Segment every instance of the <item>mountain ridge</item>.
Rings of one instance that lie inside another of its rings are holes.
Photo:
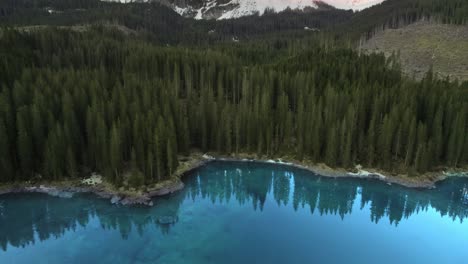
[[[158,2],[169,7],[182,16],[197,19],[229,19],[258,14],[261,15],[267,12],[280,12],[288,9],[301,11],[305,12],[313,10],[317,10],[333,8],[360,10],[382,2],[385,0],[102,0],[102,1],[126,3],[139,2]]]

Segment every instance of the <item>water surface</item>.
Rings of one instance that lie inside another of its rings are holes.
[[[230,162],[214,162],[200,169],[185,180],[186,188],[176,194],[154,200],[155,207],[126,207],[113,205],[90,194],[75,195],[72,199],[57,198],[41,194],[12,194],[0,196],[0,263],[231,263],[425,263],[467,264],[468,258],[468,179],[454,178],[441,182],[434,191],[409,189],[373,180],[325,178],[300,169],[270,164]],[[175,220],[172,224],[160,223],[169,220]]]

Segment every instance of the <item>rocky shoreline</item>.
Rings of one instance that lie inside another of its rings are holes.
[[[165,186],[165,187],[140,194],[134,195],[130,195],[107,189],[102,186],[70,186],[66,187],[50,185],[28,186],[13,187],[5,188],[0,190],[0,195],[12,193],[42,193],[61,198],[72,198],[74,194],[83,193],[91,193],[100,198],[107,199],[113,204],[128,205],[140,205],[153,206],[152,198],[154,197],[168,195],[184,188],[184,184],[180,181],[169,186]]]
[[[389,175],[384,175],[375,170],[365,170],[359,167],[356,168],[357,172],[350,172],[344,169],[337,169],[331,168],[323,164],[308,164],[304,162],[292,161],[294,162],[286,162],[281,159],[266,159],[249,158],[245,156],[232,157],[201,155],[197,154],[188,161],[176,172],[172,178],[144,191],[133,192],[123,191],[119,191],[107,184],[86,185],[79,181],[72,182],[72,181],[38,185],[24,183],[15,185],[0,187],[0,195],[12,193],[42,193],[63,198],[71,198],[74,194],[81,193],[91,193],[100,198],[108,199],[112,204],[154,206],[153,198],[168,195],[181,190],[185,187],[181,179],[203,166],[214,161],[251,162],[282,165],[305,170],[324,177],[335,178],[347,178],[345,177],[368,179],[375,179],[380,180],[389,184],[395,184],[410,188],[417,188],[426,189],[435,188],[435,184],[451,176],[451,174],[442,172],[438,173],[432,173],[422,176],[413,178],[402,175],[395,176]],[[464,172],[459,175],[468,177],[468,173]]]
[[[83,184],[90,179],[79,181],[67,181],[52,183],[30,184],[32,183],[20,183],[4,186],[0,186],[0,195],[15,193],[42,193],[61,198],[71,198],[74,194],[85,193],[91,193],[100,198],[107,199],[113,204],[124,205],[133,205],[154,206],[153,197],[165,196],[181,190],[185,187],[181,179],[195,170],[209,162],[209,160],[199,159],[192,159],[185,164],[185,167],[175,173],[171,179],[162,182],[151,188],[148,188],[144,191],[121,191],[106,183],[90,184]]]
[[[373,179],[379,180],[391,185],[392,184],[400,185],[408,188],[431,189],[436,187],[436,183],[444,180],[452,176],[468,177],[468,169],[462,172],[460,169],[459,173],[447,173],[443,171],[437,172],[430,172],[414,177],[410,177],[406,175],[392,175],[389,173],[379,171],[375,169],[365,169],[358,165],[355,169],[357,172],[351,172],[343,168],[331,168],[324,164],[316,164],[308,162],[303,162],[290,159],[291,161],[286,162],[282,159],[261,159],[249,157],[246,155],[236,157],[218,156],[215,157],[204,155],[204,158],[213,161],[223,161],[246,162],[268,163],[272,164],[283,165],[305,170],[323,177],[334,178],[350,178]]]

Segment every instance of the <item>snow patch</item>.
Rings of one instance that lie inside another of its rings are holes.
[[[288,8],[302,10],[307,7],[317,8],[317,5],[314,0],[233,0],[227,4],[232,4],[238,6],[231,10],[227,11],[220,17],[217,19],[227,19],[236,18],[244,16],[251,15],[258,13],[260,15],[264,14],[265,9],[272,9],[276,12],[281,12]]]
[[[232,0],[224,4],[218,4],[217,0],[205,0],[202,7],[195,9],[184,1],[182,1],[184,7],[179,6],[175,3],[182,3],[174,0],[166,0],[161,2],[165,3],[173,9],[174,11],[183,16],[189,14],[195,14],[195,19],[203,19],[205,13],[213,8],[226,8],[225,10],[218,19],[229,19],[256,14],[263,15],[266,9],[274,10],[276,12],[280,12],[285,10],[288,8],[295,10],[303,10],[306,8],[318,8],[317,1],[315,0]],[[351,9],[356,11],[364,9],[383,2],[384,0],[321,0],[323,2],[340,9]],[[126,4],[126,3],[139,2],[148,2],[152,0],[100,0],[106,2],[118,2]]]
[[[189,9],[187,8],[182,8],[174,5],[173,7],[174,11],[178,13],[178,14],[182,16],[186,14]]]
[[[150,0],[137,0],[139,1],[133,0],[102,0],[100,1],[107,2],[117,2],[127,4],[127,3],[140,2],[147,2]]]
[[[379,4],[386,0],[322,0],[323,2],[335,7],[335,8],[342,9],[347,9],[345,10],[351,9],[355,11],[364,10],[362,9],[368,8],[374,5],[375,5]]]

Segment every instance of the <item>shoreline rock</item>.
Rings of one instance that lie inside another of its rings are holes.
[[[185,186],[183,182],[181,181],[180,181],[173,185],[167,186],[166,186],[162,188],[150,191],[146,194],[150,197],[164,196],[178,191],[183,189]]]
[[[424,177],[414,177],[385,175],[381,173],[377,172],[373,169],[370,171],[363,170],[359,165],[357,168],[358,172],[354,173],[341,168],[332,168],[318,164],[309,165],[296,161],[290,162],[286,162],[279,158],[277,159],[264,159],[235,157],[226,157],[222,156],[216,157],[209,156],[213,158],[207,160],[207,163],[214,161],[248,162],[254,162],[268,164],[274,164],[293,167],[294,168],[302,169],[323,177],[334,178],[347,178],[370,179],[375,179],[390,184],[396,184],[408,188],[427,189],[431,189],[435,188],[437,183],[451,177],[468,177],[468,172],[454,173],[447,173],[443,171],[431,174],[438,175],[431,179]]]
[[[42,193],[61,198],[72,198],[74,194],[81,193],[91,193],[102,199],[108,199],[110,203],[116,205],[131,206],[135,205],[152,206],[154,205],[152,198],[168,195],[184,189],[185,185],[181,180],[183,177],[190,176],[193,172],[206,165],[212,162],[248,162],[268,164],[275,164],[304,170],[323,177],[334,178],[349,178],[372,179],[383,181],[390,185],[395,184],[410,188],[430,189],[435,187],[436,183],[444,180],[450,177],[468,177],[468,172],[463,172],[458,174],[442,172],[436,177],[431,179],[427,178],[406,178],[389,175],[384,175],[378,172],[362,170],[361,166],[357,167],[358,173],[350,172],[339,168],[335,169],[319,164],[309,165],[295,161],[293,162],[285,162],[281,159],[261,159],[234,157],[225,157],[221,156],[217,157],[205,154],[199,157],[188,166],[175,174],[175,177],[170,180],[163,182],[159,186],[139,194],[132,194],[124,193],[110,189],[102,184],[94,184],[84,187],[82,182],[70,182],[70,186],[54,186],[54,184],[47,186],[43,184],[38,186],[26,184],[22,186],[14,186],[3,188],[0,187],[0,195],[12,193]]]

